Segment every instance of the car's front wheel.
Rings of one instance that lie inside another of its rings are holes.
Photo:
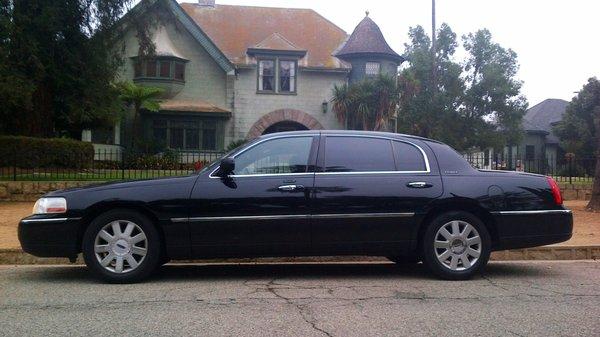
[[[481,220],[470,213],[459,211],[443,213],[434,219],[427,228],[423,237],[422,250],[424,264],[438,277],[451,280],[462,280],[470,278],[487,264],[491,250],[491,242],[489,232]]]
[[[147,277],[156,269],[160,262],[160,237],[152,221],[142,214],[128,210],[114,210],[102,214],[92,221],[83,236],[83,256],[86,264],[92,272],[104,280],[111,283],[129,283],[139,281]]]

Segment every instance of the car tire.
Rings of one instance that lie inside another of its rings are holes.
[[[109,283],[133,283],[141,281],[151,275],[161,263],[161,240],[158,232],[153,222],[147,217],[140,213],[124,209],[115,209],[102,214],[95,218],[85,231],[82,241],[82,246],[84,261],[94,275]]]
[[[422,247],[423,262],[434,275],[442,279],[451,280],[465,280],[470,278],[481,270],[488,262],[491,250],[491,241],[489,233],[483,222],[471,213],[460,211],[454,211],[439,215],[428,225],[423,236]]]

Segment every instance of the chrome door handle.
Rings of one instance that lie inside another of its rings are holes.
[[[407,183],[407,187],[412,188],[428,188],[434,186],[426,182],[418,181],[420,182],[411,182]]]
[[[298,185],[292,184],[290,185],[282,185],[278,187],[278,190],[283,191],[293,191],[305,189],[303,185]]]

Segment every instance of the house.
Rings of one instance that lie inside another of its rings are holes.
[[[561,121],[569,103],[561,99],[547,99],[528,109],[523,117],[521,126],[524,132],[521,141],[517,144],[507,146],[499,153],[495,153],[493,148],[468,152],[463,156],[478,168],[493,169],[497,168],[515,170],[524,170],[530,172],[547,173],[556,172],[557,166],[564,158],[564,152],[559,145],[559,140],[552,128]]]
[[[559,140],[553,131],[553,127],[562,120],[564,114],[569,103],[561,99],[547,99],[529,108],[523,118],[522,127],[524,131],[524,135],[520,143],[509,147],[504,148],[504,158],[516,158],[510,161],[513,166],[517,164],[516,160],[520,160],[525,170],[539,172],[545,171],[554,172],[558,161],[562,160],[564,153],[559,145]]]
[[[343,127],[331,111],[330,100],[334,86],[355,81],[381,73],[396,75],[398,66],[404,59],[389,47],[378,26],[367,15],[357,26],[351,35],[311,9],[301,9],[221,5],[209,0],[180,4],[173,0],[142,0],[133,11],[147,11],[147,17],[156,17],[157,22],[152,25],[152,39],[156,48],[153,59],[143,60],[139,57],[139,42],[134,28],[126,29],[123,38],[125,63],[121,72],[122,79],[145,85],[164,88],[164,96],[158,112],[144,111],[140,117],[145,139],[149,142],[157,142],[168,148],[195,151],[221,151],[231,142],[241,139],[251,139],[266,133],[293,130],[316,129],[339,129]],[[87,141],[129,146],[127,132],[132,122],[129,116],[112,130],[85,130],[83,136]]]

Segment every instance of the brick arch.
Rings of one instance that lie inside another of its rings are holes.
[[[322,124],[316,119],[307,113],[300,110],[292,109],[278,109],[266,114],[253,124],[248,133],[246,139],[253,139],[261,136],[268,127],[276,123],[284,121],[292,121],[303,125],[310,130],[318,130],[323,129]]]

